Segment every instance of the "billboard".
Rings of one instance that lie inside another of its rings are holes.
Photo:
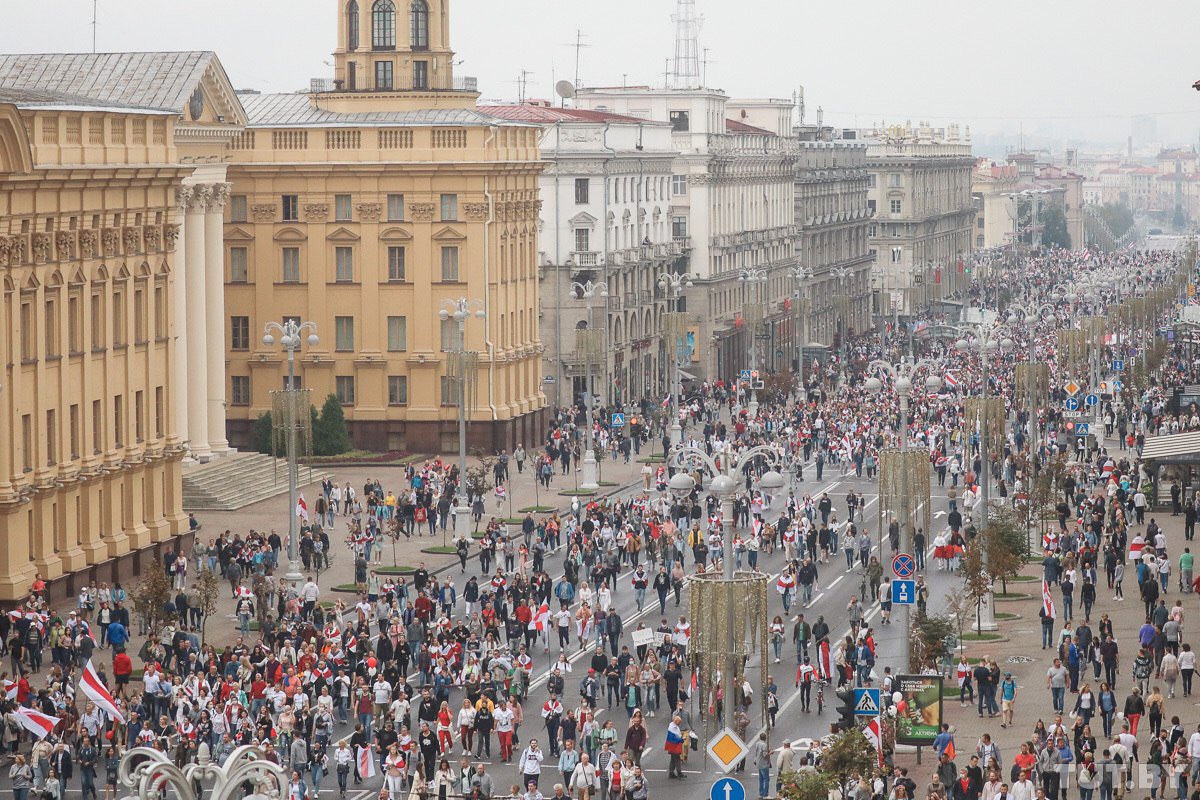
[[[943,718],[942,695],[943,677],[935,675],[902,675],[897,677],[894,688],[903,695],[897,709],[896,740],[897,744],[930,746],[941,729]]]

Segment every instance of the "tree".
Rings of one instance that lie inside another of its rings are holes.
[[[928,667],[937,668],[939,660],[946,650],[947,639],[955,635],[955,623],[949,616],[943,615],[931,616],[919,615],[914,618],[912,634],[910,638],[910,656],[915,671],[919,672]]]
[[[878,755],[876,749],[866,738],[861,731],[856,728],[838,734],[830,746],[821,753],[820,770],[836,780],[844,798],[845,788],[852,775],[857,774],[867,777],[878,762]]]
[[[758,391],[760,401],[780,403],[785,402],[788,396],[797,391],[798,384],[795,372],[788,367],[775,372],[767,373],[763,378],[763,388]]]
[[[798,771],[790,771],[782,773],[779,777],[779,800],[828,800],[830,791],[836,784],[830,775],[810,769],[803,769]]]
[[[966,602],[961,605],[969,614],[972,610],[976,618],[976,629],[981,628],[982,602],[991,589],[991,579],[984,567],[982,537],[977,536],[968,542],[961,560],[959,570],[963,577],[963,594]]]
[[[1097,213],[1103,221],[1114,240],[1120,239],[1135,223],[1132,211],[1125,205],[1114,203],[1108,203],[1098,208]]]
[[[195,594],[202,617],[201,632],[201,643],[205,642],[206,623],[209,616],[217,613],[217,603],[220,596],[221,589],[219,581],[212,571],[206,565],[201,571],[196,583]]]
[[[1016,576],[1024,565],[1029,552],[1028,531],[1014,511],[1006,505],[993,508],[989,517],[987,530],[983,535],[987,556],[989,577],[993,580],[997,578],[1001,580],[1003,591],[1007,594],[1007,580]]]
[[[335,393],[330,393],[325,400],[313,431],[313,446],[314,454],[320,456],[333,456],[346,452],[349,448],[349,437],[342,405]]]
[[[468,499],[475,497],[485,497],[494,487],[493,480],[495,463],[499,460],[494,456],[486,456],[476,452],[476,464],[467,466],[464,484]]]
[[[148,630],[155,631],[164,623],[174,617],[173,611],[168,610],[168,605],[172,602],[173,590],[170,581],[161,565],[152,561],[148,573],[144,575],[138,584],[130,593],[134,612],[139,616]]]
[[[1046,246],[1068,249],[1072,246],[1070,234],[1062,207],[1056,204],[1051,204],[1041,207],[1038,218],[1042,225],[1041,243]]]
[[[271,412],[265,412],[256,419],[253,430],[253,446],[257,452],[270,455],[275,455],[273,421]]]

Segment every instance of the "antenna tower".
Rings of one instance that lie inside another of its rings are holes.
[[[701,87],[701,64],[699,42],[700,20],[696,13],[695,0],[677,0],[677,9],[672,18],[675,28],[674,56],[670,78],[670,88],[681,89],[691,89]]]

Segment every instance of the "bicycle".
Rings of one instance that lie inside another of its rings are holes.
[[[822,713],[824,706],[824,689],[825,681],[820,679],[817,684],[816,702],[818,715]]]

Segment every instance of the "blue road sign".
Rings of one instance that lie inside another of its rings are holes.
[[[625,426],[625,413],[612,413],[611,426],[615,428],[620,428]]]
[[[1119,372],[1124,370],[1124,359],[1115,359],[1112,363],[1112,371]]]
[[[1070,397],[1066,399],[1064,405],[1067,411],[1078,411],[1080,403],[1076,397]]]
[[[911,605],[915,603],[915,580],[896,580],[892,582],[892,603],[895,605]]]
[[[880,712],[880,690],[877,688],[856,688],[854,691],[854,712],[855,716],[877,716]]]
[[[1119,391],[1123,389],[1123,382],[1118,380],[1114,380],[1111,384],[1114,391]]]
[[[728,777],[724,777],[717,780],[710,789],[710,800],[746,800],[746,792],[744,787],[741,782],[733,778]]]
[[[1075,425],[1074,432],[1077,437],[1082,437],[1090,435],[1090,423],[1076,423]]]
[[[740,371],[740,380],[745,381],[750,381],[752,378],[752,371],[748,369],[744,369]]]
[[[1098,395],[1094,393],[1090,393],[1085,396],[1085,404],[1090,407],[1097,405],[1099,401]]]
[[[911,554],[905,553],[897,553],[892,560],[892,569],[894,574],[900,578],[909,578],[915,573],[915,560]]]

